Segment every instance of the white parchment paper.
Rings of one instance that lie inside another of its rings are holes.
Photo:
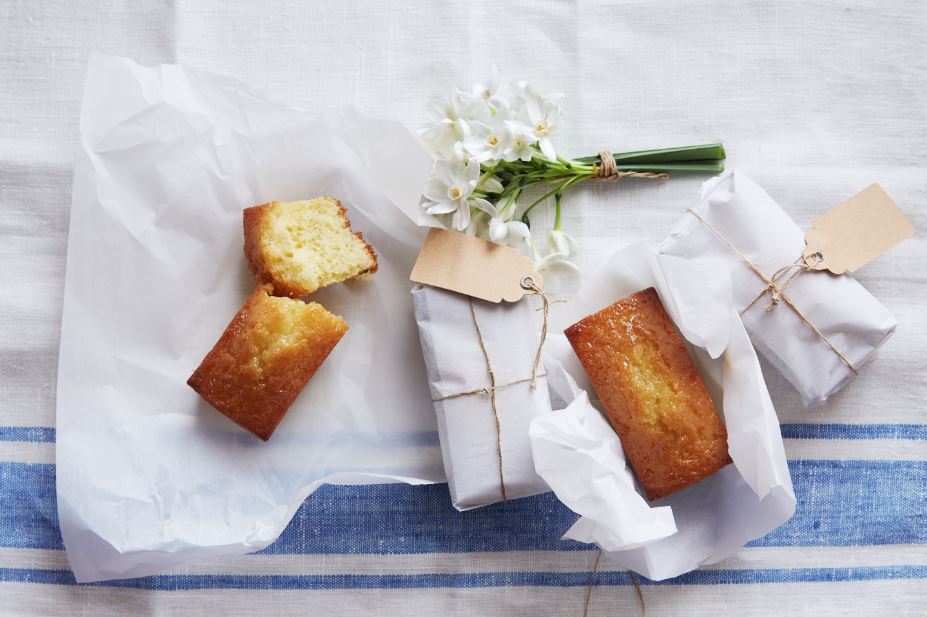
[[[686,259],[658,254],[651,244],[634,244],[614,254],[601,270],[585,281],[578,295],[553,314],[556,332],[623,297],[649,287],[655,287],[667,311],[689,344],[691,354],[726,424],[732,465],[681,491],[648,504],[636,488],[614,431],[579,391],[592,389],[565,336],[554,337],[546,352],[565,366],[577,381],[550,379],[561,400],[573,401],[565,410],[552,412],[534,421],[530,430],[536,468],[562,502],[582,516],[564,537],[598,544],[610,560],[655,580],[670,578],[730,556],[750,540],[761,537],[791,518],[796,504],[777,419],[752,346],[734,308],[729,277],[714,275],[720,265],[709,259]]]
[[[730,170],[703,183],[694,210],[713,225],[747,258],[770,277],[777,269],[795,262],[805,248],[804,232],[763,189],[742,172]],[[874,358],[877,351],[895,331],[896,321],[892,314],[849,274],[834,276],[827,272],[802,273],[789,284],[787,293],[809,319],[858,370]],[[797,313],[784,303],[766,311],[769,301],[768,294],[741,316],[755,346],[800,393],[804,404],[809,407],[819,406],[854,377],[855,373]],[[764,288],[765,284],[732,249],[701,221],[687,212],[660,245],[660,253],[682,257],[714,257],[733,281],[734,305],[739,311],[745,309]]]
[[[57,490],[60,525],[71,565],[78,581],[142,576],[196,559],[255,551],[274,541],[306,496],[323,482],[372,483],[385,480],[418,483],[444,481],[440,453],[433,439],[435,423],[410,301],[408,276],[424,233],[399,211],[416,208],[432,159],[399,123],[363,119],[348,110],[337,122],[272,101],[232,79],[169,65],[145,69],[126,59],[93,56],[88,70],[73,191],[57,397]],[[306,198],[326,193],[344,200],[354,227],[363,232],[379,253],[379,271],[368,281],[331,286],[312,297],[346,320],[351,328],[291,408],[268,444],[250,436],[204,403],[185,383],[255,285],[242,257],[242,208],[267,201]]]

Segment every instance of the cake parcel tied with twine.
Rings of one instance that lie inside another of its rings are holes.
[[[547,485],[536,473],[528,435],[530,423],[552,411],[545,371],[541,359],[547,330],[548,302],[544,281],[579,272],[571,258],[577,249],[576,241],[561,228],[563,192],[587,180],[616,182],[622,180],[663,181],[673,172],[717,173],[723,170],[724,148],[718,144],[621,153],[602,152],[593,156],[569,159],[559,154],[552,139],[561,127],[560,107],[527,84],[505,82],[496,70],[490,82],[456,90],[447,98],[434,101],[429,108],[430,122],[419,134],[436,159],[421,200],[423,223],[446,231],[431,230],[410,278],[419,284],[412,293],[452,502],[460,510],[547,491]],[[552,199],[556,219],[542,250],[531,224],[532,212]],[[525,296],[541,298],[541,306],[532,308]]]
[[[799,392],[806,407],[819,406],[857,375],[895,331],[896,318],[849,274],[914,233],[914,228],[886,193],[876,183],[818,217],[805,233],[773,199],[742,171],[731,170],[704,183],[696,203],[661,242],[660,253],[685,258],[711,257],[716,260],[723,276],[731,275],[736,306],[755,346]]]
[[[536,475],[527,436],[530,421],[551,410],[546,377],[540,362],[546,334],[547,300],[541,291],[543,280],[533,269],[531,260],[508,247],[449,230],[432,229],[426,238],[410,278],[418,284],[412,291],[415,320],[418,326],[452,504],[461,510],[545,492],[548,486]],[[541,294],[544,324],[539,334],[532,308],[522,296]]]

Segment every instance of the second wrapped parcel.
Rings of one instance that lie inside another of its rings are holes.
[[[419,330],[431,396],[434,403],[443,460],[453,504],[459,511],[549,491],[548,487],[535,471],[528,434],[530,421],[552,411],[544,369],[534,372],[539,339],[537,318],[528,300],[494,303],[423,284],[412,290],[415,317]]]

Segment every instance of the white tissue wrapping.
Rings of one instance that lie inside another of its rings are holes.
[[[187,562],[255,551],[268,545],[279,535],[307,495],[322,483],[441,482],[443,476],[433,413],[410,300],[408,276],[425,232],[411,222],[432,159],[399,123],[364,119],[349,111],[337,122],[271,100],[233,79],[171,65],[145,68],[125,59],[93,55],[88,70],[74,180],[57,393],[57,491],[59,522],[71,565],[78,582],[153,574]],[[242,208],[268,201],[306,198],[325,193],[344,200],[351,220],[379,252],[379,270],[370,280],[330,286],[312,297],[347,320],[350,329],[303,391],[267,444],[255,439],[206,404],[184,383],[255,286],[242,255]]]
[[[725,422],[728,433],[728,445],[733,464],[694,485],[648,504],[636,488],[613,429],[578,392],[581,387],[589,390],[589,381],[564,335],[552,337],[547,346],[545,360],[552,367],[557,359],[577,381],[551,379],[551,388],[558,398],[573,402],[564,410],[544,415],[532,422],[530,433],[536,469],[563,503],[582,516],[564,537],[598,545],[609,559],[650,579],[663,580],[727,558],[751,540],[763,536],[790,518],[796,505],[778,422],[753,348],[732,304],[729,277],[713,276],[719,264],[709,259],[686,259],[658,254],[652,245],[635,244],[616,253],[600,271],[585,281],[577,296],[553,313],[553,326],[556,332],[632,293],[654,286],[669,314],[687,342],[694,361]]]
[[[535,315],[527,298],[514,302],[491,303],[430,286],[416,286],[411,293],[437,421],[443,459],[453,505],[461,511],[502,501],[502,482],[507,500],[529,496],[550,490],[534,470],[528,434],[531,420],[551,411],[547,382],[542,366],[534,388],[529,384],[540,339]],[[492,407],[489,395],[482,393],[465,394],[490,387],[487,354],[495,376],[496,414]],[[486,348],[485,356],[480,343],[480,333]],[[473,320],[474,313],[479,327],[479,335]]]
[[[748,259],[770,276],[778,269],[795,261],[805,249],[804,233],[765,191],[742,172],[730,170],[703,184],[694,210],[713,225]],[[819,406],[854,377],[855,373],[786,302],[764,312],[769,303],[768,293],[740,316],[757,350],[773,364],[799,392],[806,407]],[[810,320],[858,370],[870,360],[896,329],[896,321],[892,314],[849,274],[836,276],[824,271],[799,274],[789,285],[786,293]],[[734,307],[741,310],[748,306],[766,285],[709,227],[688,212],[662,242],[659,249],[662,254],[683,257],[714,257],[733,281]]]

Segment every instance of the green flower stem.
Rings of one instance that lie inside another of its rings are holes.
[[[530,204],[523,213],[523,218],[527,216],[534,208],[546,199],[559,192],[561,192],[568,187],[572,179],[568,179],[559,186],[548,192]]]
[[[585,179],[585,176],[573,176],[554,189],[533,202],[526,208],[522,215],[522,221],[529,225],[528,215],[531,211],[546,199],[551,196],[563,192],[571,186]]]
[[[507,195],[506,199],[506,203],[501,212],[502,215],[507,215],[509,210],[516,208],[516,201],[521,191],[520,187],[516,187],[512,192]]]
[[[502,192],[489,195],[479,189],[473,195],[493,200],[497,203],[504,202],[502,212],[507,214],[516,207],[516,201],[524,189],[535,184],[554,184],[554,188],[527,206],[521,217],[523,222],[530,224],[528,217],[531,211],[551,196],[555,196],[555,229],[561,229],[561,195],[570,187],[597,176],[600,160],[598,155],[577,158],[571,160],[560,157],[553,162],[540,155],[529,161],[498,162],[491,167],[483,167],[484,178],[482,182],[494,177],[503,185]],[[717,174],[724,170],[725,151],[721,144],[700,145],[662,149],[637,151],[612,154],[619,171],[627,171],[681,173],[702,173]]]
[[[712,144],[630,152],[620,153],[614,153],[613,157],[616,163],[666,163],[700,161],[723,161],[726,155],[722,143]],[[575,159],[581,163],[591,164],[598,161],[598,155],[594,155]]]
[[[709,173],[714,174],[721,173],[724,169],[724,165],[722,162],[700,161],[691,161],[693,162],[667,163],[660,164],[620,163],[617,166],[619,170],[628,171],[643,171],[677,173]]]

